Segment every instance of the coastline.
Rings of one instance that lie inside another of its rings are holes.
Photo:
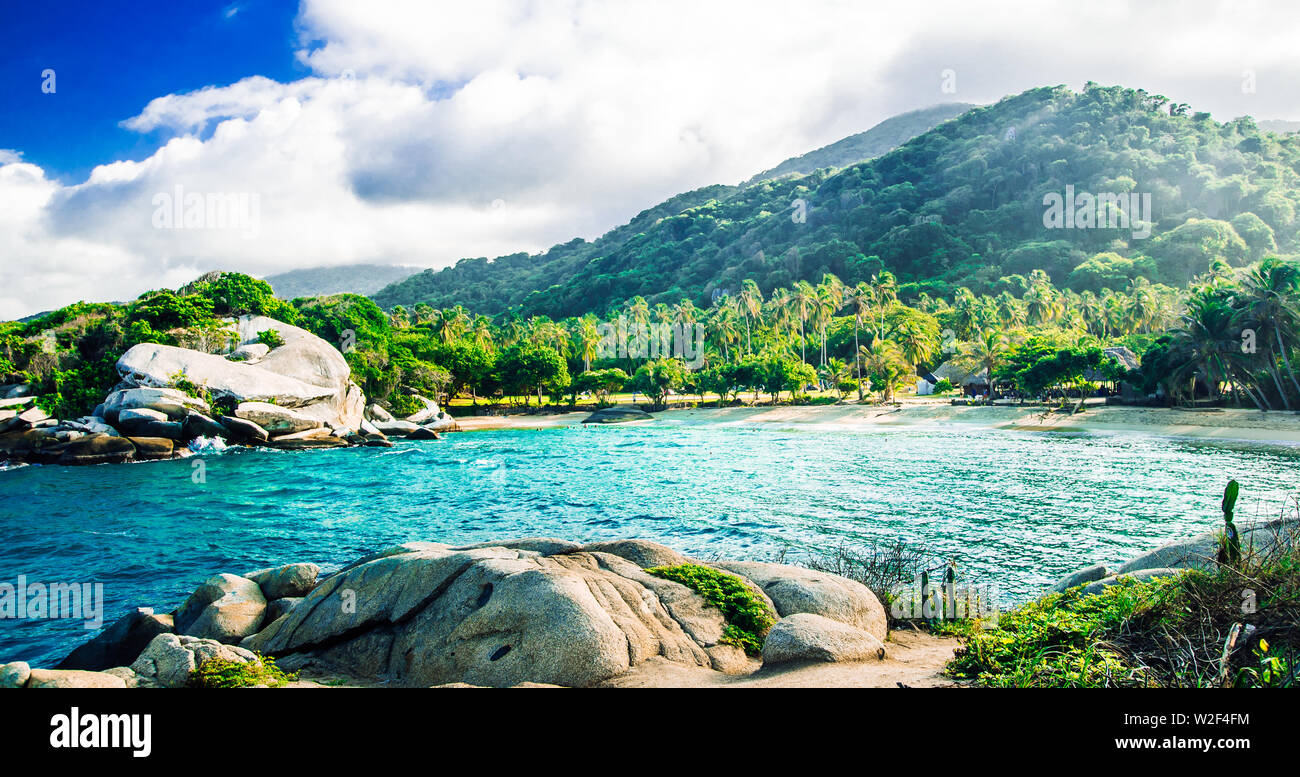
[[[1243,441],[1300,445],[1300,413],[1269,412],[1241,409],[1187,411],[1165,408],[1089,405],[1081,413],[1045,412],[1045,407],[1005,405],[985,406],[954,406],[946,400],[905,400],[898,408],[851,404],[841,405],[709,407],[668,409],[654,413],[657,421],[683,425],[714,424],[733,426],[766,425],[776,428],[837,430],[841,431],[935,427],[949,427],[1029,432],[1100,433],[1130,433],[1176,438]],[[498,429],[546,429],[580,425],[590,413],[579,411],[547,415],[490,416],[463,417],[456,420],[462,431]]]

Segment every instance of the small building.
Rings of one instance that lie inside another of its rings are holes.
[[[972,372],[957,366],[952,359],[938,366],[932,371],[918,375],[917,384],[917,395],[928,395],[932,394],[936,385],[946,378],[953,386],[961,389],[964,394],[988,393],[989,383],[986,369],[982,369]]]

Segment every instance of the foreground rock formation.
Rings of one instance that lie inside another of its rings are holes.
[[[110,684],[175,687],[208,657],[246,662],[255,652],[276,657],[280,667],[404,686],[460,685],[507,686],[531,683],[591,687],[622,675],[651,660],[731,675],[751,673],[765,664],[877,660],[884,657],[887,622],[883,607],[871,591],[854,581],[793,566],[752,562],[706,563],[715,569],[737,576],[775,621],[761,655],[749,655],[727,640],[724,614],[687,586],[649,574],[645,567],[694,563],[671,549],[643,539],[582,545],[550,538],[527,539],[456,547],[434,542],[412,542],[367,556],[322,579],[314,565],[296,564],[237,575],[225,573],[210,577],[170,618],[134,612],[61,663],[86,675],[111,674]],[[0,684],[28,688],[39,670],[13,663],[0,668]]]

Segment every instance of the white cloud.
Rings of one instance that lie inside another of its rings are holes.
[[[830,0],[797,4],[767,0],[429,3],[418,0],[306,0],[298,18],[305,46],[297,55],[315,74],[285,85],[260,76],[153,100],[122,126],[171,138],[146,159],[100,165],[80,185],[59,185],[15,151],[0,151],[0,318],[21,315],[83,299],[121,299],[219,267],[261,275],[301,267],[364,261],[441,266],[460,258],[542,249],[577,235],[592,238],[670,195],[705,184],[738,181],[785,158],[862,130],[895,113],[946,101],[988,102],[1031,86],[1092,80],[1147,88],[1227,118],[1249,112],[1269,118],[1300,118],[1290,86],[1300,76],[1291,53],[1300,9],[1225,3],[1211,13],[1188,16],[1177,3],[1122,6],[1020,2],[981,7],[961,1],[883,5]],[[248,193],[258,195],[260,228],[253,239],[236,230],[160,230],[152,227],[153,196],[179,187],[190,193]],[[1244,68],[1257,71],[1259,93],[1245,96],[1239,87]],[[958,93],[940,93],[940,69],[958,71]]]

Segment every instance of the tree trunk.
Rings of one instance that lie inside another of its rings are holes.
[[[1300,381],[1298,381],[1294,370],[1292,366],[1284,343],[1281,336],[1279,321],[1274,317],[1274,327],[1275,337],[1285,365],[1290,380],[1296,391],[1298,400],[1300,397]]]

